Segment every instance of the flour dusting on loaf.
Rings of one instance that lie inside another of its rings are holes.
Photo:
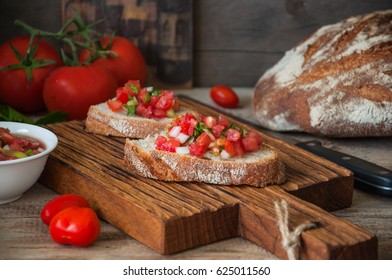
[[[253,98],[253,108],[257,118],[262,125],[270,129],[281,131],[303,131],[314,134],[339,137],[372,136],[392,136],[392,10],[387,10],[350,18],[335,24],[324,26],[293,48],[285,53],[284,57],[265,73],[258,82],[255,88]]]

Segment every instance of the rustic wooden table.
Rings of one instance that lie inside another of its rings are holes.
[[[47,227],[40,221],[39,214],[42,207],[45,203],[56,196],[55,192],[37,182],[22,198],[15,202],[0,206],[0,259],[159,259],[276,259],[276,257],[260,247],[242,238],[234,238],[218,242],[172,255],[162,256],[104,221],[102,221],[102,231],[98,241],[88,248],[78,248],[70,246],[61,246],[51,241]],[[378,237],[378,245],[379,259],[392,259],[392,198],[384,197],[355,190],[352,207],[333,212],[337,216],[371,231]],[[354,155],[392,170],[392,138],[342,139],[321,138],[297,133],[278,133],[267,131],[266,132],[291,143],[314,139],[320,140],[324,146]],[[241,101],[239,107],[235,109],[225,110],[229,113],[251,121],[256,121],[251,111],[251,88],[236,88]],[[215,106],[209,96],[208,88],[195,88],[195,89],[177,91],[208,105]]]

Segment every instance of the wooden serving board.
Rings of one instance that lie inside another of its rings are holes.
[[[368,231],[326,212],[351,206],[353,191],[353,174],[346,169],[285,142],[264,134],[265,142],[278,150],[287,168],[287,182],[280,186],[275,185],[264,188],[257,188],[246,186],[233,186],[215,185],[193,182],[163,182],[137,176],[127,171],[123,162],[123,147],[125,140],[120,138],[89,134],[84,131],[84,122],[72,121],[48,126],[59,138],[58,146],[49,158],[40,182],[60,193],[77,193],[87,197],[102,218],[144,244],[161,254],[171,254],[194,247],[232,237],[241,236],[263,247],[281,258],[287,258],[287,254],[281,245],[281,236],[278,226],[274,202],[284,200],[288,202],[290,230],[305,222],[317,222],[318,227],[301,233],[301,247],[299,255],[300,259],[377,259],[377,237]],[[204,114],[217,114],[212,109],[188,100],[181,100],[183,105],[191,107]],[[232,119],[231,120],[241,125],[248,126]]]

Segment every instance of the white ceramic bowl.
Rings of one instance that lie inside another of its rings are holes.
[[[36,155],[18,159],[4,161],[0,161],[0,204],[8,203],[19,199],[23,194],[26,191],[35,184],[44,169],[48,156],[55,148],[57,146],[58,140],[55,134],[48,130],[42,127],[23,123],[11,122],[0,122],[0,127],[8,128],[12,134],[15,133],[23,136],[23,135],[35,138],[45,144],[45,150]]]

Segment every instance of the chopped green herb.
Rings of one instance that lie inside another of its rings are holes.
[[[208,129],[204,123],[200,122],[198,122],[195,127],[194,130],[193,137],[194,135],[195,139],[201,134],[202,134],[205,129]]]
[[[151,96],[155,96],[154,97],[159,95],[160,93],[161,95],[161,90],[154,90],[150,92]]]
[[[144,103],[148,103],[151,99],[151,95],[147,90],[147,92],[143,101]]]
[[[134,93],[138,94],[138,87],[132,84],[129,85],[129,86]]]
[[[124,106],[127,110],[127,115],[134,115],[136,112],[136,107],[138,103],[136,98],[134,97],[130,97],[130,99]]]

